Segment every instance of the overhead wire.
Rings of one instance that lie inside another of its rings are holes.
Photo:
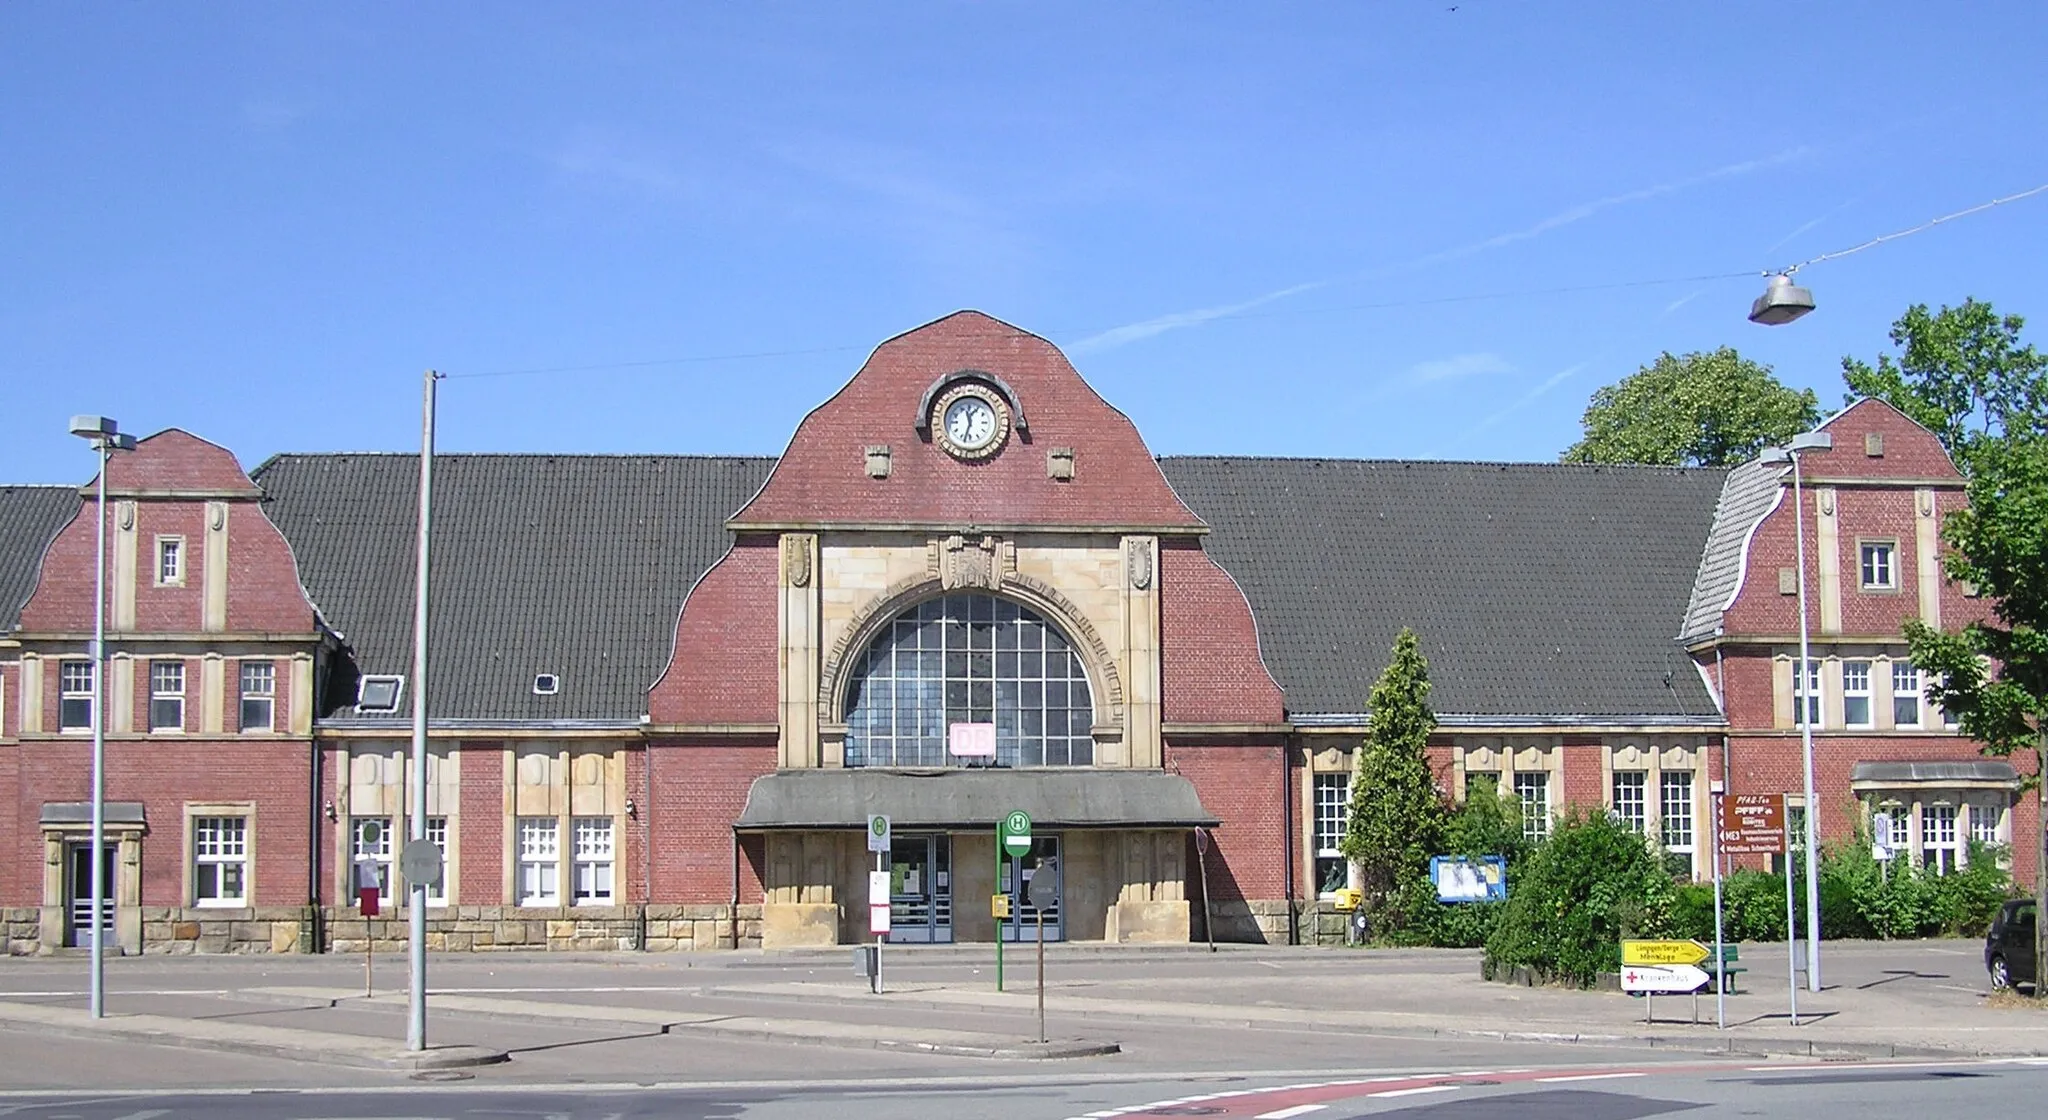
[[[1767,269],[1762,275],[1779,274],[1789,276],[1806,266],[1841,258],[1887,242],[1922,232],[1938,225],[2036,195],[2048,191],[2048,182],[2033,188],[1989,201],[1949,214],[1937,217],[1910,228],[1878,236],[1860,244],[1846,249],[1826,253],[1775,272]]]

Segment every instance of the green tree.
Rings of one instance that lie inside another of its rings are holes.
[[[1675,356],[1667,352],[1621,381],[1596,391],[1582,417],[1583,438],[1563,453],[1563,462],[1722,466],[1745,462],[1762,450],[1816,424],[1820,418],[1817,396],[1810,390],[1793,390],[1777,380],[1769,366],[1743,358],[1733,348]]]
[[[1925,304],[1914,305],[1894,323],[1889,336],[1900,352],[1897,358],[1880,354],[1874,367],[1852,356],[1841,362],[1851,402],[1860,397],[1886,401],[1934,433],[1951,453],[1961,457],[1975,440],[2010,432],[2039,431],[2044,412],[2048,412],[2048,359],[2018,339],[2025,320],[2018,315],[1999,316],[1990,304],[1967,298],[1962,306],[1930,313]]]
[[[1933,676],[1932,695],[1988,753],[2001,756],[2030,752],[2037,758],[2034,782],[2044,821],[2048,821],[2048,788],[2040,780],[2048,770],[2048,436],[2029,434],[1973,439],[1967,457],[1969,507],[1949,514],[1942,529],[1949,548],[1943,560],[1950,577],[1974,584],[1991,598],[1991,616],[1956,631],[1937,631],[1917,619],[1907,619],[1904,629],[1916,663]],[[2037,923],[2035,991],[2048,996],[2048,919]],[[2048,859],[2037,857],[2035,891],[2041,913],[2048,916]]]
[[[1950,577],[1974,585],[1989,598],[1990,616],[1956,631],[1938,631],[1913,618],[1903,625],[1916,664],[1932,675],[1931,695],[1989,755],[2035,754],[2033,783],[2048,826],[2048,788],[2040,780],[2048,770],[2048,360],[2019,342],[2020,316],[1998,316],[1989,304],[1973,300],[1933,313],[1917,304],[1895,323],[1890,337],[1902,350],[1898,362],[1881,356],[1875,368],[1845,358],[1844,377],[1855,392],[1884,399],[1938,434],[1967,480],[1968,506],[1946,516],[1944,567]],[[2048,996],[2048,920],[2037,924],[2036,994]],[[2035,891],[2041,911],[2048,915],[2048,859],[2037,858]]]
[[[1426,878],[1429,858],[1439,852],[1445,812],[1425,751],[1437,721],[1429,705],[1428,667],[1413,630],[1403,628],[1393,645],[1391,658],[1369,695],[1369,730],[1356,756],[1346,831],[1340,850],[1362,870],[1363,902],[1379,936],[1400,940],[1404,931],[1434,899]]]

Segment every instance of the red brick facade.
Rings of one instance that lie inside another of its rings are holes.
[[[1332,774],[1360,729],[1290,724],[1293,713],[1261,654],[1258,622],[1237,582],[1203,550],[1204,525],[1175,494],[1129,419],[1101,399],[1045,339],[966,311],[884,343],[842,390],[804,419],[766,484],[733,518],[734,545],[673,608],[673,651],[636,727],[574,728],[576,751],[603,753],[624,801],[599,810],[572,806],[570,789],[541,813],[612,821],[612,898],[597,907],[518,905],[517,770],[506,759],[548,740],[551,729],[479,721],[434,731],[460,754],[451,818],[461,873],[436,943],[453,948],[494,944],[460,911],[492,911],[495,934],[552,946],[555,925],[576,925],[570,947],[761,944],[774,889],[771,847],[789,837],[735,829],[755,782],[808,749],[811,769],[846,765],[830,751],[848,732],[820,714],[807,742],[784,714],[818,701],[822,663],[863,651],[789,650],[790,621],[813,577],[788,566],[825,537],[931,552],[930,586],[892,576],[893,606],[963,587],[1003,594],[1019,538],[1066,557],[1087,578],[1064,590],[1041,575],[1007,585],[1061,607],[1089,596],[1118,627],[1124,679],[1100,635],[1067,634],[1095,689],[1099,758],[1185,777],[1216,826],[1184,832],[1186,881],[1160,893],[1167,905],[1208,903],[1218,937],[1293,938],[1315,897],[1313,770]],[[303,591],[293,551],[230,452],[171,430],[114,459],[109,473],[108,801],[140,805],[146,825],[115,830],[134,888],[122,937],[154,952],[208,915],[195,888],[192,815],[237,815],[248,822],[248,891],[238,906],[211,910],[263,929],[261,947],[321,947],[390,937],[334,895],[348,852],[349,751],[364,765],[384,766],[403,734],[322,722],[326,675],[347,653]],[[1482,750],[1492,773],[1548,773],[1550,808],[1610,806],[1614,768],[1699,775],[1697,832],[1704,843],[1709,778],[1738,793],[1799,790],[1800,746],[1783,683],[1799,620],[1778,576],[1795,561],[1789,493],[1750,536],[1742,583],[1716,637],[1692,650],[1724,700],[1731,771],[1721,775],[1719,717],[1648,727],[1524,726],[1445,729],[1430,752],[1447,796]],[[1924,581],[1927,533],[1963,502],[1961,479],[1931,436],[1886,406],[1865,402],[1828,422],[1836,447],[1805,458],[1808,592],[1815,657],[1883,667],[1903,658],[1902,619],[1921,615],[1951,627],[1982,615],[1987,605],[1945,580]],[[60,725],[60,665],[85,658],[92,623],[95,529],[90,503],[50,541],[0,675],[0,910],[11,952],[55,946],[69,920],[46,867],[78,841],[74,806],[87,798],[88,737]],[[1838,717],[1815,733],[1822,829],[1831,841],[1850,836],[1870,801],[1850,788],[1858,765],[1977,758],[1930,710],[1920,727],[1849,727]],[[1000,387],[1014,425],[999,453],[980,459],[949,454],[915,426],[932,388],[963,373]],[[242,729],[237,674],[245,661],[275,666],[270,729]],[[151,726],[151,664],[183,665],[180,727]],[[2031,876],[2039,822],[2030,799],[2006,798],[2016,874]],[[1862,586],[1859,546],[1891,544],[1890,585]],[[252,948],[235,934],[205,934],[201,948]],[[161,579],[165,541],[177,549],[176,572]]]

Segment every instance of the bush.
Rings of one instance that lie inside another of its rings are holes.
[[[1485,946],[1489,966],[1526,966],[1552,980],[1590,986],[1601,973],[1620,969],[1619,942],[1624,938],[1661,936],[1671,931],[1678,902],[1677,891],[1658,854],[1640,834],[1598,812],[1589,813],[1574,809],[1556,821],[1552,835],[1525,859]]]

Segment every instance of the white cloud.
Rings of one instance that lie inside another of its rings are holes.
[[[1476,352],[1455,355],[1445,358],[1429,360],[1415,364],[1406,371],[1409,379],[1416,382],[1425,383],[1453,380],[1479,375],[1513,372],[1516,367],[1494,352]]]

